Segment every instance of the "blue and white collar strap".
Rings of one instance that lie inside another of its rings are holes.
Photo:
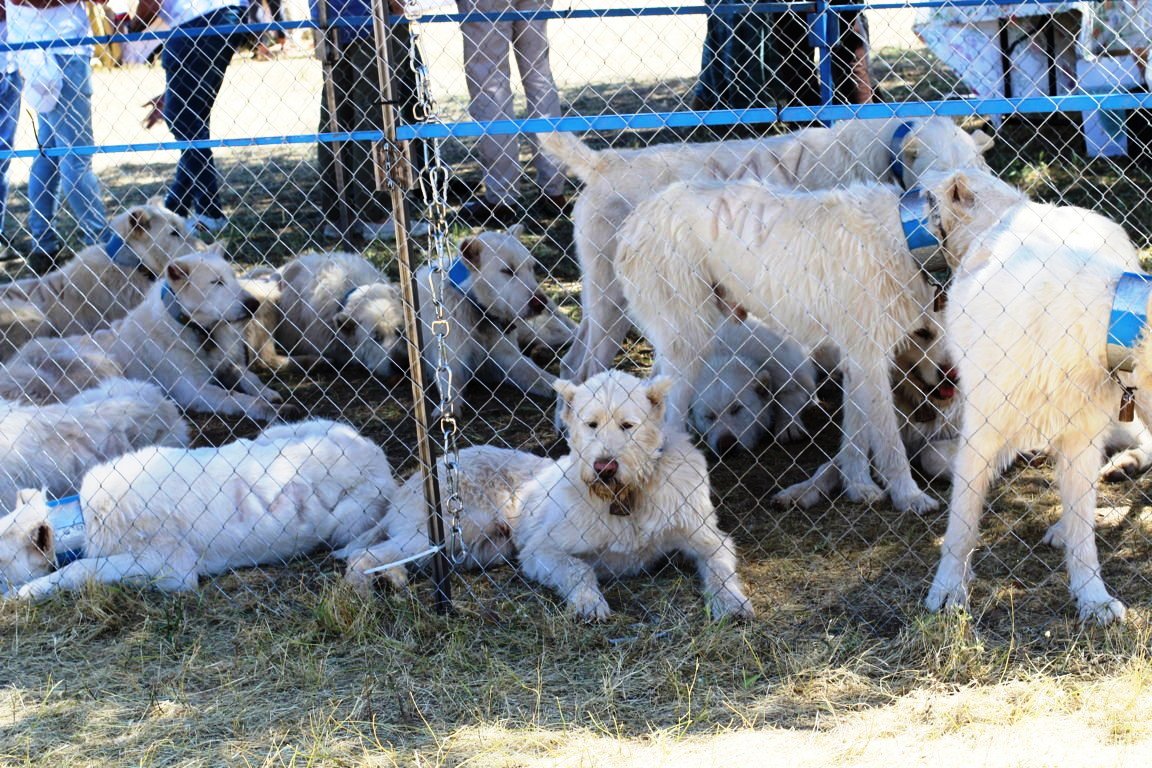
[[[85,521],[80,496],[75,495],[46,502],[48,510],[47,520],[53,531],[55,563],[58,569],[84,557],[85,531]]]
[[[130,270],[142,269],[144,266],[137,254],[129,248],[125,240],[113,230],[109,230],[104,239],[102,245],[109,259],[116,265],[122,268]]]
[[[890,156],[891,174],[901,188],[907,190],[906,173],[906,168],[903,162],[904,141],[913,129],[912,125],[905,122],[897,126],[888,147]]]
[[[899,215],[906,245],[919,269],[927,275],[931,281],[938,285],[945,285],[951,280],[951,270],[948,263],[946,251],[943,245],[944,235],[935,199],[928,191],[915,187],[901,194],[899,202]]]
[[[1107,351],[1107,364],[1110,371],[1132,372],[1135,364],[1134,351],[1143,336],[1148,323],[1147,310],[1149,299],[1152,294],[1152,275],[1126,272],[1122,274],[1117,284],[1110,313],[1106,345]]]
[[[449,266],[447,272],[447,276],[450,284],[462,293],[472,299],[467,283],[471,280],[472,274],[467,264],[462,256],[458,256]]]

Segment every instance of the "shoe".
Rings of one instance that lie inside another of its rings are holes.
[[[383,223],[369,222],[361,222],[357,225],[364,240],[371,240],[394,239],[396,230],[396,226],[394,217],[390,217]],[[409,221],[408,237],[421,237],[427,235],[430,230],[429,222],[422,220]]]
[[[456,212],[456,219],[464,224],[474,226],[493,226],[508,227],[518,222],[522,218],[519,212],[511,205],[499,203],[493,203],[481,198],[469,201],[462,205]]]
[[[191,215],[188,219],[189,225],[192,229],[193,233],[205,232],[210,234],[214,234],[223,230],[228,224],[228,220],[223,217],[211,217],[197,213]]]

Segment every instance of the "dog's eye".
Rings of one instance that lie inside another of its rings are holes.
[[[710,411],[704,413],[703,418],[705,422],[710,422],[714,421],[716,417],[715,413]]]
[[[175,229],[171,229],[168,235],[174,238],[178,238],[181,236],[179,231]]]
[[[743,407],[740,403],[735,403],[729,408],[728,413],[731,415],[738,415],[742,411]]]
[[[915,331],[914,334],[917,338],[928,341],[933,340],[935,336],[933,332],[927,329],[922,328]]]
[[[630,431],[635,427],[635,423],[630,421],[625,421],[620,423],[621,429],[625,431]]]
[[[505,267],[500,270],[500,273],[507,276],[512,276],[515,274],[513,270],[509,268]]]
[[[590,429],[595,430],[599,428],[599,422],[595,421],[586,422],[586,426]]]

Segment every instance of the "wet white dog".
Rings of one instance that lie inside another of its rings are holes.
[[[578,381],[610,366],[630,326],[625,313],[626,303],[614,274],[619,229],[637,204],[678,181],[726,181],[744,178],[765,181],[803,190],[825,189],[858,181],[882,181],[912,187],[925,170],[985,167],[982,155],[992,146],[992,139],[981,132],[965,133],[950,118],[932,117],[906,120],[844,120],[829,128],[816,127],[758,139],[697,144],[669,143],[637,149],[595,151],[569,133],[539,134],[542,149],[566,166],[585,185],[572,210],[575,246],[583,277],[581,327],[561,369],[564,376]]]
[[[140,205],[123,212],[108,223],[112,236],[106,243],[86,247],[59,269],[43,276],[26,278],[0,286],[0,359],[4,359],[34,336],[66,336],[97,330],[122,317],[140,302],[171,259],[204,248],[199,240],[188,233],[184,218],[158,205]]]
[[[466,555],[463,567],[483,568],[515,563],[515,554],[512,534],[520,520],[522,490],[528,481],[554,463],[551,459],[530,453],[491,446],[473,446],[459,451],[458,490],[463,507],[459,517],[462,541]],[[395,493],[391,508],[374,528],[334,555],[347,560],[346,579],[360,589],[368,589],[373,577],[365,571],[408,560],[414,568],[427,559],[430,545],[427,505],[425,499],[422,473],[416,472]],[[384,576],[397,588],[407,584],[407,562],[383,571]],[[446,487],[443,458],[437,464],[442,493]],[[448,536],[449,551],[455,553],[455,540]],[[444,525],[452,525],[447,517]]]
[[[537,473],[520,489],[520,521],[511,527],[522,570],[527,577],[556,590],[576,616],[602,621],[611,611],[598,585],[599,577],[618,577],[639,573],[663,556],[679,551],[693,561],[702,580],[706,603],[712,618],[750,617],[754,614],[737,572],[735,543],[719,529],[712,502],[705,458],[684,432],[664,428],[664,398],[671,382],[661,377],[646,382],[616,370],[596,375],[580,386],[560,379],[555,387],[566,403],[565,415],[570,453]]]
[[[1137,270],[1136,252],[1121,226],[1087,210],[1030,203],[1021,192],[986,175],[962,173],[924,180],[939,201],[942,225],[949,234],[949,247],[961,256],[960,270],[949,294],[945,324],[963,389],[962,427],[955,461],[949,522],[942,544],[942,557],[926,602],[930,609],[966,606],[985,496],[997,475],[1020,451],[1041,448],[1054,455],[1064,513],[1045,539],[1064,548],[1071,589],[1083,621],[1107,623],[1124,617],[1125,605],[1110,594],[1101,576],[1094,531],[1096,500],[1095,482],[1103,461],[1104,443],[1121,404],[1122,388],[1108,372],[1106,346],[1114,296],[1122,272]],[[1136,408],[1147,424],[1152,373],[1152,342],[1143,332],[1133,351],[1134,371],[1125,375],[1136,390]]]
[[[529,318],[545,315],[567,336],[574,334],[575,326],[561,313],[554,310],[541,290],[535,274],[536,260],[518,238],[523,229],[519,225],[504,232],[485,232],[465,238],[460,244],[459,253],[437,266],[445,272],[443,300],[449,330],[444,341],[447,358],[444,363],[451,376],[452,410],[458,412],[462,401],[461,394],[471,380],[477,377],[494,386],[508,383],[527,394],[543,397],[550,396],[555,377],[540,367],[522,351],[521,339],[543,334],[555,341],[557,332],[524,329]],[[446,390],[448,374],[438,370],[440,354],[433,331],[435,315],[430,281],[433,267],[429,263],[416,272],[424,347],[422,353],[425,376],[434,381],[442,394]]]
[[[173,400],[188,410],[264,419],[275,416],[280,395],[266,386],[247,368],[246,325],[259,303],[239,285],[230,265],[216,249],[174,259],[140,305],[109,328],[91,334],[29,341],[0,371],[0,397],[45,403],[66,399],[109,374],[157,384]]]
[[[86,471],[98,464],[128,452],[151,445],[182,447],[189,443],[188,427],[179,410],[155,385],[114,378],[97,389],[85,391],[63,404],[40,406],[6,402],[0,403],[0,516],[14,509],[17,491],[24,488],[43,488],[53,497],[75,494]]]
[[[723,184],[675,184],[636,207],[620,232],[616,270],[634,319],[654,346],[660,372],[673,376],[676,383],[669,400],[669,423],[683,424],[712,330],[724,313],[719,297],[780,329],[809,348],[832,342],[840,351],[845,401],[841,446],[833,462],[819,469],[813,479],[781,492],[780,500],[810,503],[830,472],[842,479],[846,498],[856,502],[874,501],[887,493],[896,509],[926,512],[939,504],[916,485],[901,441],[889,376],[891,356],[913,330],[922,327],[935,290],[908,250],[900,219],[898,188],[875,184],[859,184],[832,191],[796,193],[746,180]],[[870,453],[886,489],[878,486],[871,476]]]
[[[808,435],[802,420],[802,411],[811,403],[816,387],[816,370],[809,356],[799,345],[751,317],[742,319],[732,318],[722,321],[696,381],[690,415],[692,425],[714,453],[723,454],[737,446],[753,451],[771,434],[781,443],[794,442]]]
[[[254,440],[242,440],[217,448],[183,449],[154,447],[137,451],[89,471],[79,493],[83,555],[57,570],[55,534],[44,491],[21,491],[17,510],[0,521],[0,575],[12,588],[15,597],[39,599],[61,590],[76,589],[89,582],[143,582],[165,591],[195,590],[199,576],[218,574],[237,568],[279,563],[319,548],[341,547],[378,521],[396,488],[384,451],[348,426],[320,420],[270,427]]]
[[[306,253],[292,260],[278,271],[279,294],[273,301],[263,302],[253,323],[265,333],[252,340],[262,362],[276,370],[292,363],[307,368],[325,359],[338,368],[355,361],[373,374],[386,377],[396,374],[395,357],[402,351],[403,311],[400,289],[363,257],[351,252]],[[277,345],[287,357],[276,353]]]

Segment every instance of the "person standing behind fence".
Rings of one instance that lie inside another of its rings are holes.
[[[343,21],[360,20],[356,27],[338,26],[317,48],[317,52],[328,64],[331,92],[326,86],[321,95],[320,133],[380,130],[382,125],[381,92],[373,27],[371,0],[311,0],[312,19],[319,25],[323,20],[334,26]],[[377,189],[371,141],[347,141],[335,143],[320,142],[316,145],[320,176],[320,203],[325,222],[324,235],[330,238],[343,235],[340,208],[346,206],[348,235],[359,235],[366,240],[389,239],[395,236],[395,221],[391,214],[391,193]],[[391,26],[392,41],[391,54],[395,57],[393,95],[404,123],[415,121],[415,77],[408,26],[402,24]],[[428,223],[416,220],[409,225],[412,237],[427,234]],[[390,0],[390,11],[394,14],[403,13],[400,0]],[[420,155],[413,147],[412,162],[418,165]],[[322,18],[320,3],[326,3]],[[339,189],[341,176],[345,188]]]
[[[92,122],[91,45],[70,45],[17,52],[15,56],[24,82],[24,93],[29,106],[38,114],[37,141],[41,151],[32,162],[29,183],[30,213],[28,226],[32,241],[27,257],[28,266],[38,274],[54,269],[62,244],[53,224],[61,196],[66,200],[79,224],[83,241],[88,245],[103,240],[109,231],[99,182],[92,169],[92,153],[72,150],[93,146],[94,142]],[[90,36],[90,23],[83,3],[66,0],[7,0],[8,42],[42,42],[47,45],[57,40]],[[49,155],[42,150],[66,150],[63,154]]]
[[[157,16],[178,34],[165,41],[160,60],[166,76],[166,88],[163,96],[153,100],[153,105],[159,108],[174,138],[183,143],[210,139],[210,117],[239,38],[235,33],[217,34],[196,34],[201,30],[216,27],[231,27],[240,24],[243,8],[234,0],[140,0],[134,16],[129,23],[129,31],[143,31]],[[181,150],[174,177],[164,201],[168,208],[187,219],[199,230],[216,233],[228,225],[220,200],[221,179],[210,148],[187,147]],[[155,122],[155,113],[145,120],[149,126]]]
[[[14,147],[20,107],[20,94],[22,83],[13,57],[8,51],[0,51],[0,151],[11,151]],[[8,238],[3,233],[3,227],[6,220],[7,204],[9,188],[8,177],[10,158],[0,158],[0,260],[8,258],[10,245]],[[7,43],[7,27],[5,6],[0,3],[0,43]]]
[[[483,21],[462,23],[464,68],[470,97],[469,114],[476,121],[511,120],[515,118],[510,78],[509,54],[515,54],[531,117],[560,116],[560,101],[550,64],[546,20],[518,20],[498,23]],[[519,136],[515,134],[482,136],[477,142],[476,150],[484,175],[484,194],[468,202],[456,213],[462,222],[474,225],[509,225],[522,218],[516,207],[521,170],[519,160]],[[542,192],[539,204],[545,213],[555,213],[563,208],[565,178],[554,163],[538,150],[532,139],[537,184]],[[528,12],[551,9],[551,0],[456,0],[457,8],[460,13],[514,11]]]

